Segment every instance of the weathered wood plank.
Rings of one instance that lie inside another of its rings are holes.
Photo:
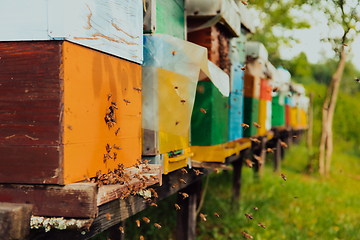
[[[97,188],[96,184],[90,183],[78,183],[74,184],[69,184],[65,186],[39,185],[20,185],[4,184],[0,185],[0,202],[5,202],[27,204],[33,204],[33,214],[39,216],[63,217],[82,218],[94,218],[98,212],[96,201]]]
[[[17,239],[21,239],[25,237],[25,236],[29,234],[30,226],[30,219],[32,212],[32,205],[28,204],[1,203],[0,204],[0,239],[4,240]]]

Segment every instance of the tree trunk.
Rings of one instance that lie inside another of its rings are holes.
[[[322,132],[321,141],[319,151],[319,172],[321,175],[328,174],[330,170],[331,158],[332,153],[333,149],[332,128],[333,119],[336,103],[338,93],[342,75],[345,67],[346,59],[345,49],[343,48],[341,53],[339,62],[335,73],[333,74],[332,79],[328,88],[326,97],[323,105]],[[326,164],[324,164],[325,151],[326,149]]]
[[[309,93],[309,97],[308,116],[308,121],[307,140],[307,146],[309,154],[309,171],[312,172],[313,170],[312,151],[313,153],[312,142],[313,124],[313,102],[314,94],[315,93],[311,92]]]

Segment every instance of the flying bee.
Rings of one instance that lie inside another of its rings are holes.
[[[214,214],[218,219],[220,217],[218,213],[214,212]]]
[[[259,223],[259,227],[260,226],[265,229],[264,223],[263,225],[260,221]]]
[[[278,91],[278,87],[274,87],[273,90],[273,92],[277,92]]]
[[[281,174],[281,176],[284,180],[285,182],[286,180],[286,178],[284,174]]]
[[[176,89],[178,89],[178,87],[176,86],[173,87]]]
[[[181,103],[184,104],[185,102],[184,98],[183,100],[182,98]]]
[[[139,91],[143,91],[141,90],[143,89],[139,88],[134,87],[133,89]]]
[[[144,220],[147,224],[150,223],[150,219],[149,219],[146,217],[141,218],[143,219],[143,222]]]
[[[261,128],[261,127],[258,123],[254,122],[253,121],[253,125],[257,128]]]
[[[287,148],[288,146],[285,142],[281,141],[280,140],[280,144],[283,148]]]
[[[179,123],[179,121],[177,121],[176,120],[175,125],[178,125]]]
[[[258,144],[259,144],[262,142],[256,138],[252,137],[248,139],[250,139],[250,140]]]
[[[243,230],[242,234],[244,235],[244,238],[253,239],[253,237],[245,232]]]
[[[248,5],[248,3],[246,1],[242,0],[242,2],[244,5]]]
[[[202,222],[206,222],[207,221],[206,216],[208,216],[201,213],[199,215],[202,221]]]
[[[175,206],[176,210],[180,210],[181,209],[179,205],[177,204],[175,204]]]
[[[144,240],[144,238],[141,234],[139,238],[140,240]]]
[[[126,104],[129,103],[131,102],[125,99],[123,99]]]
[[[256,161],[258,161],[259,165],[261,166],[263,164],[263,160],[260,156],[254,155],[253,156]]]
[[[179,179],[181,183],[186,184],[186,181],[183,179]]]
[[[252,220],[253,218],[250,214],[246,214],[245,212],[245,216],[249,219]]]
[[[149,160],[145,159],[144,162],[145,166],[146,165],[151,161],[151,159]]]
[[[295,135],[293,135],[293,138],[297,138],[297,136]]]
[[[274,154],[274,149],[270,148],[267,148],[267,152],[270,153]]]
[[[111,214],[110,213],[106,213],[106,218],[109,220],[111,220]]]
[[[174,184],[173,183],[172,188],[174,188],[178,187],[178,184]]]
[[[201,108],[200,107],[200,111],[205,114],[207,113],[205,109]]]
[[[176,52],[177,51],[172,51],[172,55],[175,56]]]
[[[155,203],[151,203],[150,206],[157,207],[159,206]]]
[[[245,160],[245,161],[248,167],[251,168],[252,168],[254,163],[250,160],[248,159]]]
[[[245,64],[242,68],[241,66],[241,70],[244,71],[246,68]],[[243,1],[243,2],[247,3],[244,1]],[[247,4],[246,3],[246,5],[247,5]]]
[[[254,210],[258,211],[258,209],[255,205],[254,208]]]
[[[246,129],[250,127],[248,126],[250,125],[243,123],[242,122],[241,127],[245,128],[243,129],[246,130]]]
[[[186,193],[183,193],[179,192],[179,195],[180,193],[183,197],[183,199],[188,198],[190,196]]]
[[[360,82],[359,78],[356,78],[355,80],[358,84]],[[320,98],[320,95],[319,96]]]
[[[347,47],[349,46],[345,43],[343,43],[343,46]]]
[[[219,169],[215,168],[214,171],[214,173],[218,174],[219,173]]]
[[[118,128],[115,132],[116,137],[119,132],[120,128]]]
[[[204,173],[199,171],[201,170],[194,170],[196,175],[199,175]]]
[[[138,229],[140,226],[140,220],[137,219],[136,222]]]
[[[159,229],[161,228],[161,225],[157,223],[154,223],[154,226]]]
[[[188,173],[186,169],[184,168],[181,169],[181,170],[183,174],[187,174]]]
[[[124,234],[124,228],[121,226],[119,226],[119,229],[122,234]]]

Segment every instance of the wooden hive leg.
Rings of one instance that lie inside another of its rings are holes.
[[[182,193],[186,193],[190,196],[184,199],[183,195],[179,194],[177,199],[177,203],[181,208],[177,213],[176,240],[191,240],[195,239],[196,221],[196,211],[199,194],[197,194],[201,191],[202,185],[201,179],[181,190]]]
[[[113,240],[125,240],[125,234],[121,233],[121,230],[120,232],[119,227],[122,227],[125,231],[125,221],[123,221],[111,227],[107,230],[107,238]]]
[[[233,162],[232,161],[233,169],[233,181],[232,190],[233,194],[232,205],[234,208],[234,209],[238,208],[241,194],[241,186],[242,182],[241,181],[242,171],[242,167],[245,160],[246,159],[250,157],[251,149],[246,149],[242,151],[241,151],[238,159]]]
[[[254,168],[255,173],[254,177],[257,178],[257,179],[262,177],[264,169],[266,157],[266,146],[267,138],[265,137],[263,137],[259,146],[253,150],[255,156],[259,157],[259,160],[255,159],[254,160],[255,163]]]
[[[274,169],[276,172],[280,172],[281,170],[281,164],[282,150],[280,142],[280,139],[276,138],[277,139],[274,139],[275,144],[274,148],[274,157],[273,155],[274,163]]]

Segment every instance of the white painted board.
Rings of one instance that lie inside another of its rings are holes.
[[[113,55],[138,63],[142,63],[143,55],[143,28],[143,6],[142,1],[136,0],[68,0],[0,0],[0,41],[28,41],[51,40],[66,40]]]

